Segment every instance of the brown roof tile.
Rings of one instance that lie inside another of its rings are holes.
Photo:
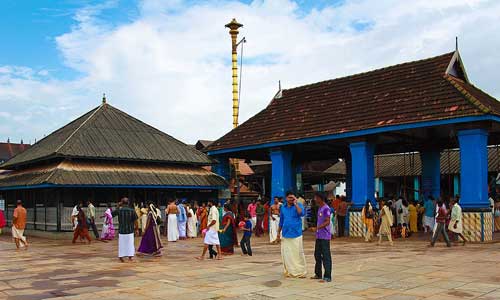
[[[284,90],[279,97],[274,98],[266,108],[209,146],[208,151],[247,146],[341,133],[390,125],[404,124],[469,116],[500,112],[500,103],[471,85],[445,73],[453,58],[458,56],[453,52],[431,58],[397,65],[368,72]]]

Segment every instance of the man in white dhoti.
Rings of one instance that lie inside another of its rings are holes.
[[[220,247],[220,243],[218,234],[219,228],[219,213],[217,207],[214,205],[212,200],[209,200],[208,203],[209,211],[207,227],[208,226],[204,239],[204,248],[201,256],[195,258],[199,260],[203,260],[210,245],[215,245],[219,254],[217,257],[218,260],[222,260],[222,255],[220,255],[221,251]]]
[[[286,205],[282,206],[280,212],[280,219],[278,233],[278,240],[281,236],[281,252],[284,268],[284,275],[288,277],[305,278],[307,273],[305,257],[303,247],[302,224],[302,218],[305,214],[304,208],[302,204],[298,203],[297,199],[292,192],[286,192]]]
[[[176,205],[175,204],[174,200],[171,200],[165,210],[165,212],[167,216],[167,237],[169,242],[176,242],[179,238],[179,232],[177,219],[178,209]]]
[[[187,213],[183,203],[185,203],[185,199],[176,207],[178,208],[177,219],[178,225],[179,239],[183,240],[186,239],[187,216]]]
[[[17,200],[17,206],[14,210],[13,214],[12,227],[11,229],[13,238],[15,242],[17,249],[23,248],[27,249],[28,245],[26,238],[24,235],[24,231],[26,226],[27,218],[27,211],[23,206],[21,200]]]
[[[118,208],[112,212],[112,216],[118,216],[119,228],[118,255],[121,262],[124,262],[124,257],[128,257],[130,262],[135,254],[134,235],[135,226],[135,222],[138,217],[134,209],[129,206],[129,202],[128,198],[123,198],[120,203]]]
[[[279,243],[278,234],[279,225],[280,221],[280,216],[279,218],[280,211],[279,198],[275,196],[273,204],[270,209],[271,211],[269,230],[270,234],[269,235],[271,244],[272,243]]]

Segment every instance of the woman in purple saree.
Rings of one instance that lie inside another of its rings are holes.
[[[113,218],[112,214],[111,205],[110,203],[107,204],[108,208],[107,209],[102,217],[104,218],[103,222],[103,226],[101,234],[101,240],[113,240],[115,236],[115,231],[113,223]]]
[[[158,224],[157,223],[158,217],[157,210],[152,203],[150,204],[148,214],[146,226],[145,231],[143,234],[140,245],[138,249],[138,254],[140,255],[161,256],[161,248],[163,248],[157,228]]]

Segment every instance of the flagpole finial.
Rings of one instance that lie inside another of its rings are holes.
[[[456,36],[455,39],[455,51],[458,51],[458,36]]]
[[[102,104],[106,104],[106,102],[107,102],[105,93],[103,93]]]

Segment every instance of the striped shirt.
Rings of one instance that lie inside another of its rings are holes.
[[[119,234],[129,234],[134,233],[135,225],[134,223],[137,218],[137,216],[136,211],[131,208],[127,207],[123,207],[113,211],[112,214],[113,217],[118,216],[119,228]]]

